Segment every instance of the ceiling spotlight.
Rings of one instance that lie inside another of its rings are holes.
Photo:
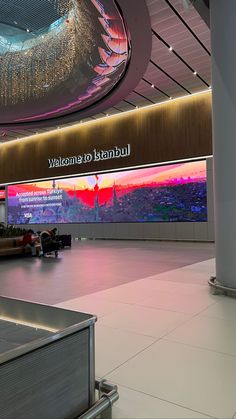
[[[197,71],[194,71],[193,74],[196,75],[197,75]]]
[[[27,28],[26,30],[28,34],[30,32],[31,31]]]
[[[171,45],[169,48],[169,51],[172,51],[173,49],[173,47]]]
[[[155,87],[153,83],[151,86],[153,89]]]

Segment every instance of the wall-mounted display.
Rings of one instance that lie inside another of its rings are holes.
[[[3,189],[0,188],[0,201],[5,201],[5,194],[6,196],[5,192],[5,188]]]
[[[149,222],[202,222],[207,221],[206,160],[182,163],[109,173],[54,180],[12,185],[8,187],[8,224],[14,224],[74,223]]]

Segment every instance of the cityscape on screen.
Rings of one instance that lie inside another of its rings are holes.
[[[160,222],[202,222],[207,221],[207,197],[206,174],[206,160],[160,166],[102,174],[14,185],[8,186],[8,224],[83,223]]]

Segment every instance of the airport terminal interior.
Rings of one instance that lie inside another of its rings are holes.
[[[235,182],[236,59],[233,53],[235,35],[236,1],[229,0],[0,0],[0,415],[0,419],[145,419],[236,418],[235,378],[236,374],[236,205]]]

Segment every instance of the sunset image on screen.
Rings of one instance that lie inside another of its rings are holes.
[[[207,221],[206,176],[206,160],[152,167],[140,169],[62,179],[8,186],[8,224],[69,223],[108,222],[144,222]]]

